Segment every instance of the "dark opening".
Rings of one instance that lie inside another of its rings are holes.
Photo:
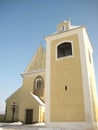
[[[65,42],[61,44],[57,47],[57,58],[59,58],[67,56],[72,55],[72,47],[70,42]]]
[[[34,94],[39,97],[45,96],[44,95],[44,81],[42,76],[37,76],[34,81],[33,91],[33,95]]]
[[[33,122],[33,109],[26,109],[26,124],[32,124]]]
[[[41,80],[38,80],[37,83],[37,89],[40,89],[41,87]]]
[[[67,91],[67,86],[65,86],[65,90]]]

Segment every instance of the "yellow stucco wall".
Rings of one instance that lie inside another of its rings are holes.
[[[79,50],[79,46],[78,35],[72,35],[56,40],[52,41],[50,46],[51,50],[50,69],[50,84],[51,88],[50,89],[50,121],[53,122],[72,122],[85,121],[84,109],[83,94],[82,77],[81,70],[81,66]],[[67,57],[64,59],[62,59],[56,60],[56,45],[61,42],[67,40],[72,41],[73,47],[73,56],[71,57]],[[67,91],[65,91],[65,87],[67,84]]]
[[[96,106],[96,122],[98,122],[98,103]]]
[[[45,76],[44,72],[39,72],[35,74],[31,74],[27,76],[28,75],[24,76],[23,77],[23,86],[10,96],[6,101],[7,110],[6,113],[6,121],[9,121],[7,122],[11,121],[12,117],[12,111],[11,104],[15,101],[17,102],[15,103],[19,106],[18,107],[16,110],[15,114],[14,121],[20,120],[24,122],[25,122],[25,120],[24,113],[22,117],[21,114],[22,112],[23,114],[25,110],[25,106],[27,105],[31,106],[29,105],[32,104],[32,99],[23,106],[23,109],[20,109],[20,107],[24,100],[28,95],[31,91],[33,94],[34,80],[35,78],[40,75],[44,80],[44,85],[45,83]],[[38,114],[39,111],[37,107],[36,110],[34,114],[35,116],[34,115],[34,120],[35,122],[36,118],[38,118],[37,120],[39,119]],[[44,95],[43,97],[40,98],[44,99]]]
[[[31,92],[33,92],[34,88],[34,80],[39,76],[41,76],[43,78],[44,84],[44,89],[45,89],[45,72],[37,72],[36,74],[29,76],[24,76],[23,81],[23,89],[24,93]],[[41,97],[44,99],[44,96]],[[45,90],[44,90],[44,94],[45,94]]]
[[[12,103],[15,101],[19,108],[19,106],[24,97],[23,93],[22,95],[22,90],[23,88],[22,87],[19,89],[6,100],[6,121],[10,122],[12,119]],[[15,115],[14,120],[17,121],[18,119],[18,109],[19,111],[18,107],[15,112]],[[20,99],[21,97],[21,101]]]
[[[24,101],[23,102],[20,106],[19,113],[19,120],[25,123],[26,119],[26,109],[33,109],[33,113],[32,122],[38,122],[39,120],[39,105],[30,94],[29,94],[26,100]]]

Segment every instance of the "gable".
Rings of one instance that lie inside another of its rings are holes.
[[[21,87],[17,90],[11,95],[6,99],[6,103],[10,103],[8,102],[13,103],[11,102],[16,101],[16,98],[18,101],[18,96],[19,98],[21,91],[22,93],[22,87]],[[21,102],[20,99],[19,102]]]
[[[37,51],[28,65],[25,71],[26,72],[34,71],[39,70],[44,70],[45,68],[45,61],[46,53],[44,47],[41,45],[40,45]]]

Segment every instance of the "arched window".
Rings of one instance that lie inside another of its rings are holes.
[[[33,92],[33,94],[38,95],[36,96],[40,96],[39,97],[44,95],[44,80],[42,76],[37,76],[34,81]]]
[[[57,46],[57,58],[60,58],[72,55],[72,45],[71,44],[73,43],[69,42],[64,42],[60,44]]]
[[[40,89],[42,85],[42,81],[41,78],[37,78],[39,79],[36,79],[35,87],[36,89]]]

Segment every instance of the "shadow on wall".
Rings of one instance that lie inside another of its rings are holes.
[[[0,114],[0,122],[4,122],[5,120],[5,114]]]

